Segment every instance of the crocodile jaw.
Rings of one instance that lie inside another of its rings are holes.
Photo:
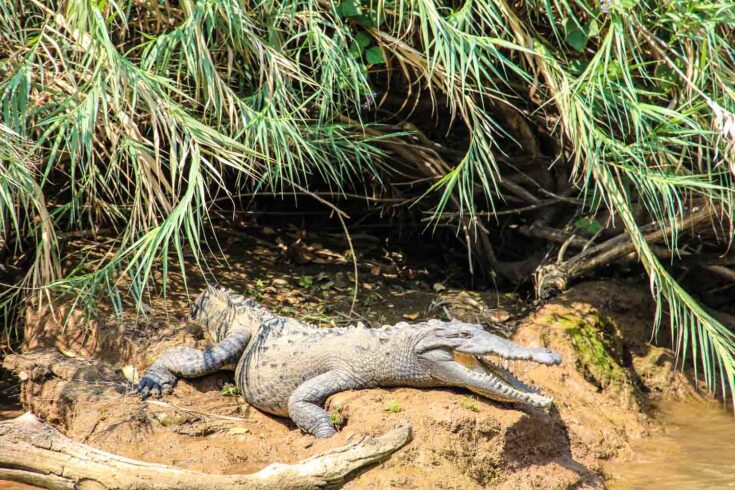
[[[531,406],[545,408],[552,404],[553,398],[542,394],[539,390],[527,385],[514,376],[512,372],[491,359],[490,356],[478,356],[462,354],[462,356],[470,358],[475,361],[470,369],[462,363],[456,361],[452,352],[446,351],[438,357],[442,359],[432,359],[432,365],[429,369],[433,377],[447,385],[464,387],[484,397],[502,402],[521,403]]]
[[[508,369],[503,367],[489,356],[477,357],[479,370],[476,367],[475,372],[485,377],[499,379],[501,384],[500,392],[503,393],[507,391],[513,393],[512,397],[509,401],[516,401],[536,407],[545,408],[549,406],[553,403],[553,397],[546,396],[537,389],[528,385],[519,379]],[[494,398],[498,396],[497,390],[495,393],[483,394],[489,398]],[[468,388],[475,391],[475,388],[469,386]]]

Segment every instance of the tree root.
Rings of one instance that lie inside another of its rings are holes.
[[[297,489],[334,487],[343,483],[350,474],[367,466],[384,460],[410,440],[411,430],[409,425],[398,426],[380,437],[364,436],[348,444],[294,464],[275,463],[255,473],[246,475],[232,475],[210,474],[186,470],[164,465],[142,462],[118,456],[72,440],[28,412],[18,418],[0,423],[0,479],[12,480],[52,489],[141,489],[146,488],[217,489]]]
[[[535,273],[536,296],[541,299],[548,299],[567,289],[570,281],[594,269],[610,264],[635,252],[635,246],[625,232],[600,244],[585,249],[577,255],[567,260],[540,266]],[[715,215],[715,209],[707,206],[689,215],[679,223],[678,230],[682,231],[696,228],[712,220]],[[671,233],[671,227],[658,228],[653,225],[648,225],[641,228],[648,245],[653,245],[666,239]],[[527,227],[524,231],[527,235],[543,236],[552,241],[560,241],[561,231],[538,227]],[[576,237],[572,236],[566,239],[571,245]],[[661,249],[659,254],[670,254],[667,249]]]

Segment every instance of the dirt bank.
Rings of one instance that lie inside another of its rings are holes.
[[[485,401],[460,390],[382,389],[340,393],[327,402],[333,417],[343,425],[335,439],[313,441],[287,420],[268,416],[244,404],[229,387],[233,377],[224,371],[199,380],[181,381],[171,397],[144,402],[129,394],[130,381],[168,346],[205,346],[201,330],[185,321],[184,307],[175,316],[153,308],[148,321],[98,319],[84,336],[70,321],[61,336],[47,314],[29,315],[30,353],[6,357],[4,365],[23,379],[22,404],[78,441],[124,456],[196,470],[220,473],[252,472],[276,461],[293,462],[345,443],[352,433],[381,433],[401,421],[411,422],[415,439],[385,462],[353,478],[347,488],[479,488],[491,485],[503,488],[535,488],[602,487],[604,479],[601,462],[629,456],[631,442],[644,436],[653,425],[647,413],[652,399],[666,397],[681,398],[693,390],[687,380],[673,368],[671,352],[649,345],[652,308],[647,292],[631,284],[587,283],[549,303],[522,313],[516,300],[461,292],[401,291],[387,316],[396,319],[437,316],[436,303],[442,303],[445,314],[517,318],[507,330],[513,339],[531,346],[549,346],[559,351],[565,360],[558,368],[516,364],[511,369],[555,398],[554,409],[546,411]]]

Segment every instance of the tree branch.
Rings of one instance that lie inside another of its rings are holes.
[[[561,291],[566,289],[569,281],[590,271],[611,263],[635,252],[635,247],[626,233],[622,234],[590,248],[562,263],[542,265],[536,272],[536,294],[538,298],[546,299]],[[711,220],[715,215],[716,210],[710,206],[705,206],[679,222],[677,227],[680,232],[697,227]],[[641,228],[648,244],[653,244],[663,241],[672,231],[672,226],[658,227],[651,224]]]
[[[162,489],[172,488],[187,489],[306,489],[331,487],[342,484],[349,475],[355,471],[383,460],[407,443],[411,436],[410,426],[398,426],[380,437],[365,436],[346,445],[294,464],[272,464],[257,473],[246,475],[225,475],[196,472],[159,464],[148,463],[117,456],[70,439],[29,412],[13,420],[0,422],[0,478],[21,482],[52,489],[139,489],[143,488]]]

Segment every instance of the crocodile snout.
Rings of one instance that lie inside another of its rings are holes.
[[[532,360],[538,363],[549,365],[556,365],[560,364],[562,360],[560,355],[555,351],[551,349],[547,348],[538,348],[540,349],[535,349],[532,356]]]

